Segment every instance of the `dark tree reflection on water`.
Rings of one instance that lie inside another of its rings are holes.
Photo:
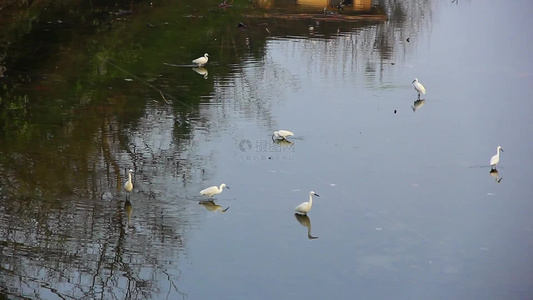
[[[272,64],[266,52],[268,41],[282,37],[271,27],[272,36],[265,30],[235,32],[235,15],[219,22],[218,14],[205,13],[209,21],[198,31],[207,29],[220,33],[218,64],[231,66],[211,81],[195,76],[196,81],[187,82],[157,60],[156,50],[175,55],[171,50],[159,50],[151,40],[145,44],[135,39],[121,50],[108,40],[114,40],[113,34],[148,30],[142,11],[148,4],[118,3],[119,10],[92,4],[87,15],[72,10],[60,24],[52,12],[43,13],[42,18],[53,22],[45,26],[29,14],[25,24],[3,37],[0,54],[0,129],[0,250],[0,292],[10,296],[36,298],[117,298],[121,299],[162,298],[168,293],[186,295],[180,288],[180,262],[186,259],[188,232],[200,222],[197,202],[186,200],[192,195],[169,192],[169,186],[178,191],[195,190],[196,184],[210,178],[208,163],[212,153],[201,153],[196,136],[208,136],[231,122],[222,110],[213,110],[210,105],[199,105],[197,98],[208,94],[208,101],[216,104],[226,98],[236,99],[234,109],[264,125],[271,126],[270,104],[259,101],[257,89],[269,90],[273,98],[284,94],[284,89],[265,79],[273,77],[283,78],[293,88],[298,88],[298,80],[285,68]],[[299,42],[301,47],[318,41],[324,45],[313,59],[325,57],[320,66],[326,73],[344,76],[355,68],[365,68],[371,79],[395,58],[406,54],[408,45],[398,42],[417,35],[421,26],[428,26],[431,13],[430,2],[381,0],[375,2],[386,9],[389,21],[340,25],[342,30],[325,31]],[[53,42],[44,59],[32,52],[12,54],[11,48],[21,47],[44,32],[52,33],[69,21],[71,31],[67,38]],[[131,196],[131,207],[125,206],[125,194],[122,188],[128,168],[133,168],[135,189]],[[124,77],[129,76],[112,64],[120,65],[125,70],[137,70],[145,84],[125,86]],[[278,21],[279,31],[291,35],[309,35],[308,24],[290,29]],[[74,55],[69,52],[80,52],[72,40],[90,49],[92,56]],[[155,90],[147,91],[146,84],[171,95],[169,104],[161,99]],[[132,8],[139,13],[130,17],[132,25],[120,19]],[[164,30],[139,36],[148,39],[167,34]],[[269,67],[265,68],[245,68],[244,60]],[[359,63],[347,66],[334,63],[338,59]],[[64,67],[64,78],[54,73],[57,66]],[[184,53],[196,51],[204,45],[191,45]],[[76,19],[92,26],[75,28]],[[142,101],[131,101],[139,93],[143,94]],[[65,13],[65,8],[56,8],[56,13]],[[20,67],[30,59],[35,63]],[[183,8],[188,15],[190,8]]]

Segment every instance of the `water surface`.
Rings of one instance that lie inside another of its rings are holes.
[[[121,58],[106,46],[107,34],[86,42],[92,46],[102,39],[101,53],[77,70],[51,72],[11,92],[25,95],[29,105],[2,107],[4,125],[16,111],[27,118],[4,126],[1,150],[0,211],[2,294],[33,298],[75,298],[292,299],[296,298],[323,299],[369,298],[374,299],[524,299],[532,297],[533,260],[530,191],[532,141],[527,138],[533,108],[528,98],[532,91],[529,27],[533,25],[527,13],[533,6],[524,0],[510,6],[496,1],[424,2],[413,1],[399,4],[384,2],[388,21],[372,19],[364,22],[264,19],[232,15],[235,11],[252,9],[237,4],[234,11],[203,7],[155,7],[136,18],[142,22],[118,23],[130,31],[153,32],[134,42],[125,33],[120,39],[132,54]],[[223,182],[232,188],[216,196],[214,204],[200,206],[200,189]],[[310,189],[320,194],[306,220],[295,218],[293,208],[307,199]],[[168,23],[172,12],[199,26],[180,40],[181,22]],[[296,132],[291,144],[273,144],[270,135],[280,128]],[[503,148],[497,179],[489,173],[488,161],[500,144]],[[188,61],[208,51],[211,61],[198,73]],[[127,202],[123,188],[128,168],[134,169],[134,189]],[[428,89],[421,106],[411,82],[416,76]],[[241,30],[233,20],[243,20],[250,28]],[[77,82],[77,89],[67,87]]]

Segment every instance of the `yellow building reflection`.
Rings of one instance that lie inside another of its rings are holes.
[[[370,10],[372,6],[372,0],[310,0],[295,0],[296,4],[313,8],[318,8],[322,9],[325,7],[334,7],[341,6],[345,9],[359,11]],[[256,4],[261,7],[271,8],[271,7],[275,6],[274,0],[257,0]]]

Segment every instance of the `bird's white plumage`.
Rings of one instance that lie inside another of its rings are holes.
[[[209,187],[200,191],[200,194],[205,196],[212,197],[217,194],[221,193],[223,190],[223,188],[230,188],[224,183],[223,183],[219,186],[221,187],[213,186]]]
[[[426,92],[426,90],[424,86],[419,82],[418,78],[415,78],[412,83],[413,83],[414,87],[417,92],[419,97],[420,97],[420,94],[425,94]]]
[[[274,137],[278,138],[287,139],[287,137],[295,135],[294,134],[294,133],[290,131],[286,130],[277,130],[279,131],[274,131],[273,136]]]
[[[304,202],[299,205],[295,208],[296,212],[302,214],[307,214],[310,210],[312,206],[312,200],[313,200],[312,196],[314,195],[318,197],[320,196],[313,191],[310,191],[309,196],[309,200],[308,202]]]
[[[498,146],[497,149],[497,154],[491,157],[490,162],[491,167],[494,168],[496,167],[499,162],[500,151],[504,152],[501,146]]]
[[[129,179],[128,180],[124,185],[124,189],[128,192],[131,192],[133,189],[132,176],[133,170],[130,169],[128,172]]]
[[[204,56],[198,58],[193,60],[192,62],[195,64],[199,65],[197,66],[202,66],[206,64],[208,61],[208,57],[210,56],[206,53],[205,52]]]

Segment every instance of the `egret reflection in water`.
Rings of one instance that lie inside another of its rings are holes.
[[[204,77],[204,79],[208,79],[208,70],[202,67],[196,67],[192,69],[194,71],[200,75]]]
[[[311,235],[311,223],[310,219],[307,215],[303,215],[296,213],[294,215],[298,222],[303,226],[307,228],[307,235],[308,239],[316,239],[319,238]]]
[[[295,143],[294,142],[284,139],[274,139],[273,142],[283,147],[284,146],[289,147],[287,146],[291,146]]]
[[[503,178],[501,177],[499,177],[499,171],[495,169],[491,169],[490,174],[494,179],[495,177],[495,182],[498,183],[500,183]]]
[[[411,106],[411,107],[414,113],[415,112],[419,109],[419,108],[425,104],[425,100],[423,99],[421,100],[415,100],[413,104],[413,106]]]
[[[131,220],[132,212],[133,208],[131,202],[128,200],[126,200],[124,205],[124,209],[127,217],[127,221],[126,225],[129,227]]]
[[[225,212],[230,208],[228,207],[225,209],[222,208],[222,206],[218,205],[212,201],[200,201],[199,204],[203,206],[209,211],[216,212],[216,211]]]

